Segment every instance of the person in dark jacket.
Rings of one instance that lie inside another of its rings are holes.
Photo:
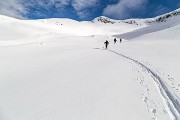
[[[108,48],[109,42],[107,40],[104,42],[106,49]]]
[[[122,40],[120,37],[120,42],[121,44]]]
[[[117,39],[115,37],[114,40],[114,45],[116,43]]]

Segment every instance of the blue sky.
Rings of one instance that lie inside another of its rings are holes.
[[[1,0],[0,3],[0,14],[17,18],[24,19],[32,19],[53,18],[69,18],[74,19],[79,21],[86,20],[91,20],[99,16],[106,16],[115,19],[139,18],[143,18],[152,17],[165,13],[169,12],[178,8],[180,8],[180,0]]]

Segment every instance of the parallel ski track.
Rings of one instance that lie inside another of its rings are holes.
[[[170,91],[169,87],[163,80],[160,76],[151,69],[142,63],[134,59],[124,55],[112,50],[107,50],[110,52],[122,57],[131,61],[135,63],[139,66],[147,71],[147,73],[149,73],[153,79],[155,83],[156,87],[157,87],[160,94],[163,99],[168,110],[170,115],[173,120],[180,120],[180,100],[178,96],[174,93]]]

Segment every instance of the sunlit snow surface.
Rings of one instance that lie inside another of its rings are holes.
[[[180,16],[175,16],[170,18],[165,22],[159,22],[149,24],[145,23],[153,19],[139,20],[138,24],[131,24],[119,21],[113,24],[102,23],[95,20],[92,22],[79,22],[67,19],[22,20],[15,19],[4,16],[0,16],[0,120],[154,120],[180,120],[180,62]],[[110,43],[107,50],[104,47],[104,40],[108,40]],[[113,40],[116,37],[124,38],[121,44],[118,38],[116,45]]]

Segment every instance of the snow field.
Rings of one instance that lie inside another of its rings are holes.
[[[179,75],[180,68],[179,59],[180,61],[179,46],[180,32],[179,16],[170,18],[167,22],[159,23],[146,24],[147,21],[151,21],[154,19],[138,20],[134,20],[138,23],[132,24],[124,23],[128,21],[131,22],[131,19],[117,24],[106,24],[95,21],[91,21],[79,22],[67,19],[25,20],[19,20],[0,15],[0,119],[5,120],[55,120],[59,119],[64,120],[132,120],[180,120],[180,73]],[[112,35],[123,37],[123,42],[114,44]],[[104,49],[104,40],[108,40],[110,43],[107,50]]]

